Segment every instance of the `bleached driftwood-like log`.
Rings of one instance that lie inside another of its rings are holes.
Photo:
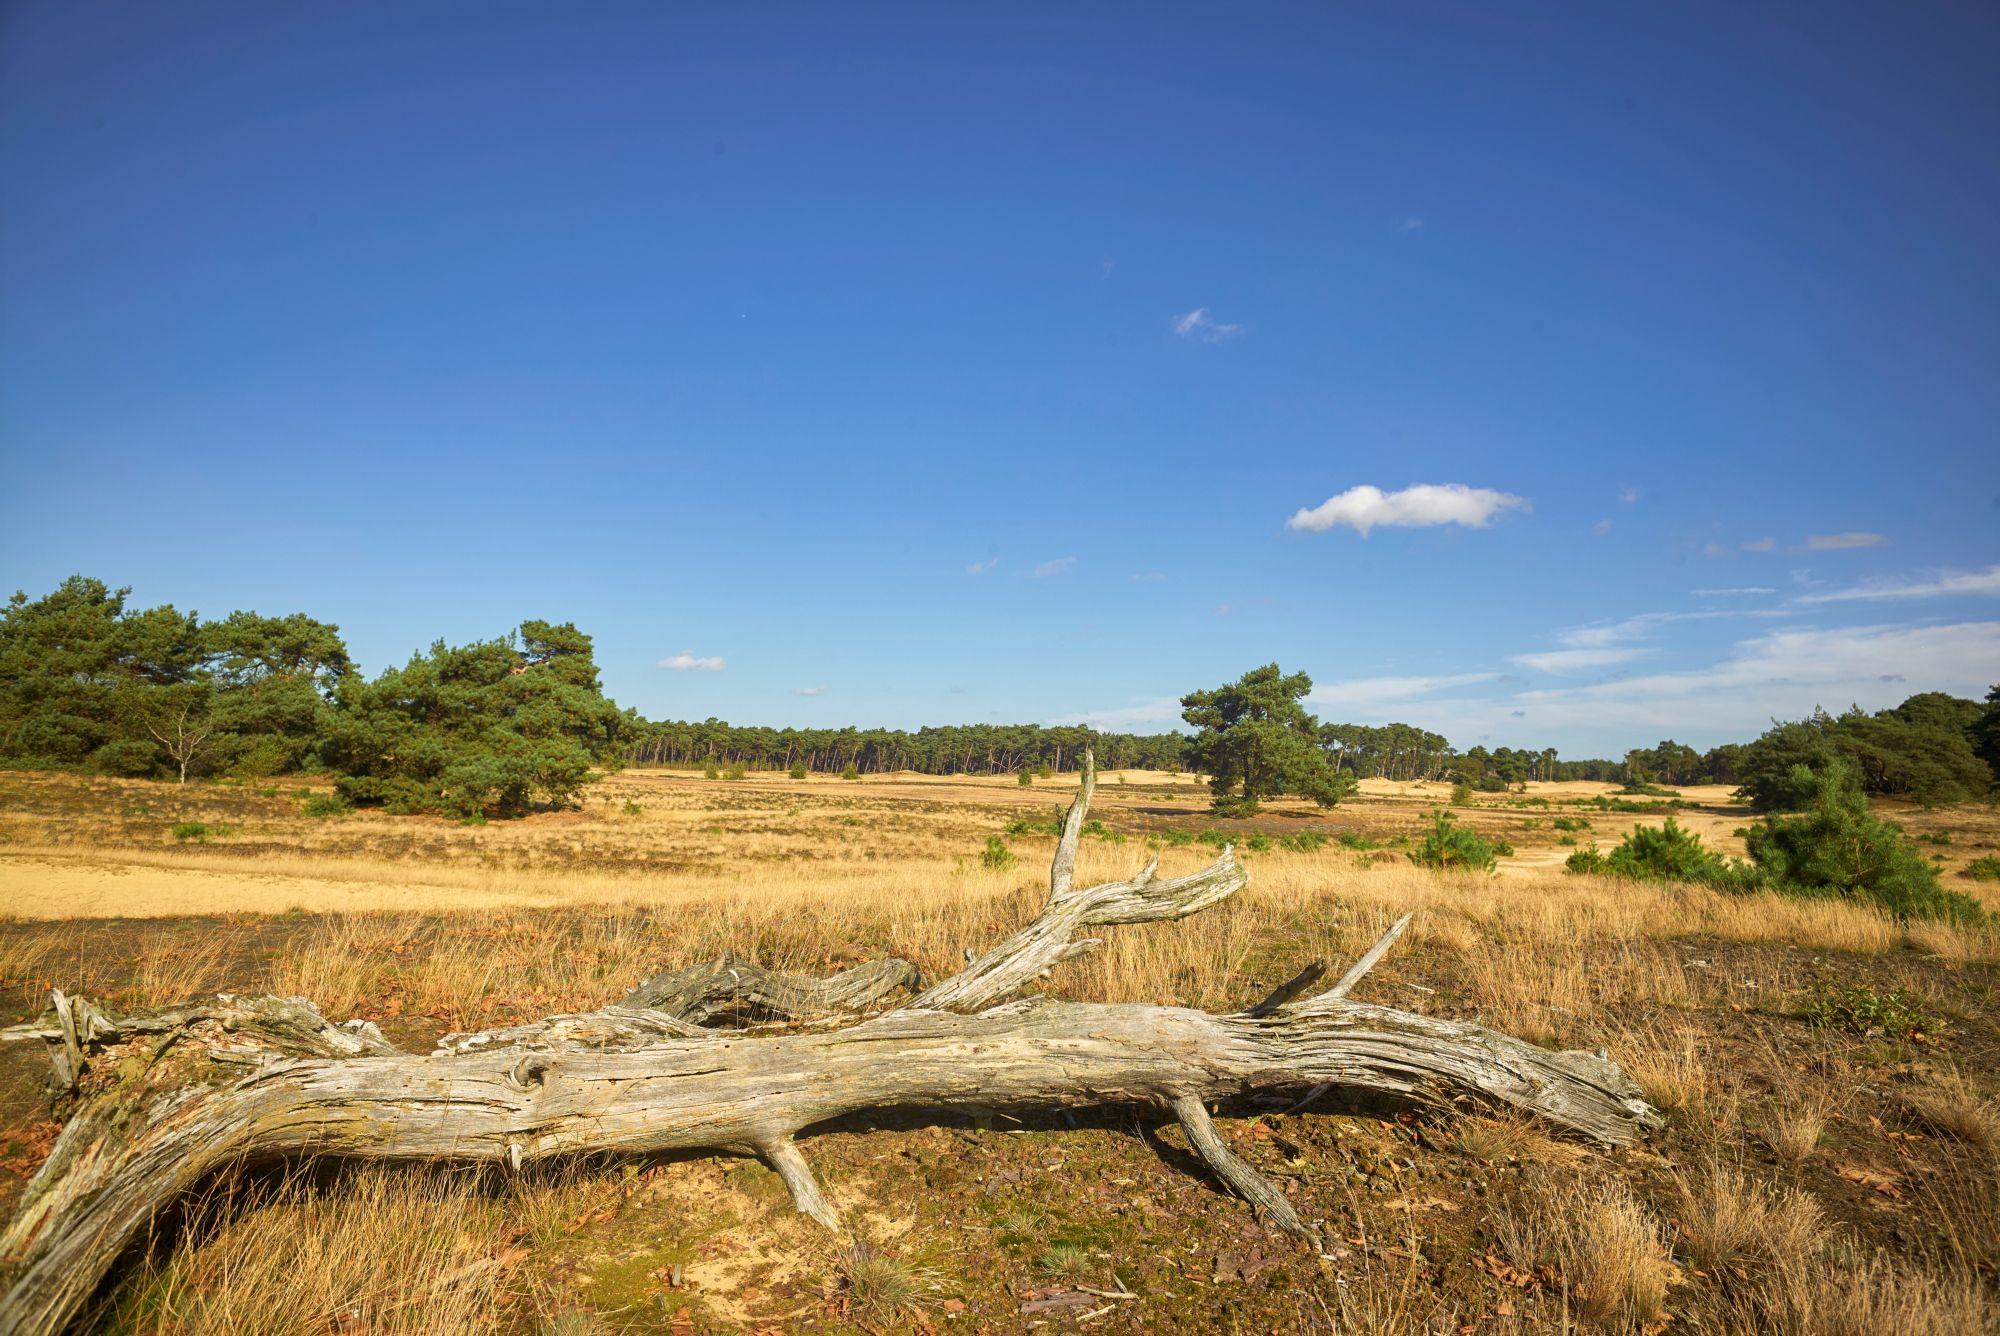
[[[1518,1107],[1601,1144],[1628,1143],[1658,1119],[1615,1065],[1585,1052],[1555,1053],[1486,1029],[1347,1000],[1346,992],[1392,943],[1406,917],[1327,994],[1299,1001],[1311,978],[1294,979],[1256,1009],[1228,1016],[1175,1007],[1008,999],[1060,962],[1095,946],[1082,929],[1183,918],[1236,893],[1248,878],[1230,850],[1195,875],[1160,881],[1152,865],[1131,881],[1076,889],[1073,863],[1094,780],[1089,760],[1057,846],[1048,904],[1032,923],[897,1009],[828,1026],[826,1013],[867,1008],[915,975],[900,961],[810,981],[725,961],[657,978],[603,1011],[448,1039],[430,1056],[398,1052],[367,1023],[331,1024],[302,999],[225,996],[165,1012],[121,1019],[59,996],[49,1020],[8,1030],[3,1037],[42,1040],[72,1073],[78,1105],[0,1238],[0,1336],[55,1333],[74,1317],[149,1217],[224,1166],[307,1156],[493,1162],[513,1166],[566,1154],[701,1149],[758,1155],[781,1176],[801,1211],[834,1230],[840,1223],[793,1138],[832,1118],[892,1108],[1047,1111],[1111,1105],[1145,1105],[1177,1120],[1207,1166],[1278,1228],[1310,1232],[1285,1197],[1228,1148],[1208,1116],[1209,1102],[1343,1086],[1441,1104],[1461,1097]],[[809,1029],[708,1030],[698,1022],[748,1011],[765,1017],[821,1020]]]

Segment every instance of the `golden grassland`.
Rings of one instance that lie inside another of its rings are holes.
[[[1397,848],[1450,790],[1372,781],[1331,813],[1285,803],[1250,821],[1212,821],[1191,778],[1136,772],[1103,776],[1079,875],[1122,878],[1159,849],[1166,872],[1197,867],[1213,850],[1177,841],[1211,828],[1238,842],[1253,879],[1240,897],[1186,922],[1120,929],[1047,982],[1058,996],[1237,1008],[1316,958],[1342,965],[1402,911],[1417,913],[1412,932],[1363,988],[1375,1001],[1485,1022],[1558,1047],[1606,1047],[1670,1117],[1649,1146],[1608,1156],[1566,1145],[1516,1118],[1341,1104],[1227,1111],[1229,1140],[1330,1228],[1326,1258],[1269,1235],[1192,1171],[1173,1130],[1136,1137],[1132,1112],[1041,1123],[903,1115],[825,1129],[807,1148],[865,1247],[845,1247],[792,1216],[776,1179],[757,1164],[707,1156],[644,1164],[584,1162],[508,1181],[481,1172],[301,1169],[222,1185],[106,1299],[101,1325],[142,1332],[1028,1330],[1048,1295],[1092,1297],[1051,1320],[1109,1330],[1559,1331],[1920,1332],[1988,1330],[2000,1256],[2000,937],[1992,929],[1899,924],[1866,907],[1564,875],[1565,838],[1609,846],[1662,816],[1581,809],[1604,785],[1540,785],[1456,809],[1461,819],[1515,847],[1496,876],[1427,873]],[[625,771],[593,787],[582,810],[478,827],[375,813],[309,819],[300,783],[177,786],[46,774],[0,774],[0,1001],[23,1017],[52,985],[133,1007],[224,988],[304,995],[419,1048],[443,1032],[601,1005],[650,972],[732,951],[773,967],[820,971],[893,952],[937,976],[1036,910],[1053,838],[1002,833],[1016,819],[1044,820],[1074,792],[1074,777],[1036,783],[914,776],[713,781],[683,772]],[[31,1054],[7,1053],[0,1071],[0,1166],[12,1197],[53,1130]],[[2000,844],[1992,809],[1895,812],[1968,894],[1987,888],[1957,872]],[[1683,791],[1699,807],[1676,817],[1729,853],[1748,818],[1720,789]],[[1350,837],[1307,852],[1274,843],[1303,830]],[[979,856],[995,835],[1018,860],[996,869]]]

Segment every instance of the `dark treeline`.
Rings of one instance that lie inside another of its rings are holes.
[[[455,648],[440,643],[370,680],[357,671],[336,626],[299,613],[273,617],[242,611],[214,621],[172,607],[128,607],[127,592],[78,575],[38,600],[17,592],[0,613],[0,765],[67,767],[115,775],[180,777],[332,772],[343,800],[401,810],[503,815],[572,802],[592,772],[623,763],[867,773],[997,774],[1074,770],[1089,746],[1104,769],[1178,770],[1194,764],[1188,735],[1104,733],[1083,726],[947,725],[909,731],[871,728],[809,729],[645,720],[603,696],[589,637],[571,625],[529,620],[507,636]],[[1792,768],[1835,758],[1852,765],[1868,793],[1934,803],[1985,796],[2000,765],[2000,688],[1983,704],[1938,693],[1917,694],[1893,709],[1777,723],[1757,740],[1699,751],[1671,739],[1613,760],[1558,760],[1554,749],[1456,748],[1444,737],[1415,726],[1307,722],[1298,740],[1347,784],[1354,778],[1447,779],[1490,791],[1543,780],[1736,785],[1762,807],[1779,801]]]
[[[954,725],[925,727],[913,732],[878,728],[779,728],[731,725],[713,718],[700,722],[669,721],[647,724],[625,755],[631,764],[677,766],[740,764],[755,769],[787,769],[800,764],[810,771],[876,773],[911,771],[923,773],[992,775],[1078,769],[1084,749],[1092,748],[1100,769],[1180,770],[1185,739],[1179,734],[1142,735],[1098,732],[1085,726],[997,725]]]

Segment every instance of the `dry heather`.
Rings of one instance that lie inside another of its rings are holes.
[[[1243,1006],[1314,958],[1343,963],[1400,912],[1417,923],[1363,991],[1397,1006],[1476,1018],[1555,1046],[1606,1047],[1669,1115],[1653,1145],[1605,1156],[1550,1139],[1543,1128],[1487,1115],[1344,1103],[1330,1094],[1304,1108],[1229,1109],[1222,1126],[1239,1153],[1283,1184],[1303,1214],[1326,1221],[1326,1256],[1268,1234],[1193,1173],[1176,1129],[1132,1135],[1158,1120],[1109,1115],[1099,1123],[892,1114],[871,1125],[836,1125],[816,1136],[812,1153],[859,1246],[844,1251],[791,1213],[782,1188],[754,1161],[588,1162],[525,1178],[325,1170],[217,1186],[177,1229],[165,1227],[99,1322],[143,1332],[1021,1330],[1080,1321],[1100,1330],[1981,1331],[2000,1264],[2000,940],[1991,931],[1901,926],[1866,908],[1565,876],[1553,815],[1581,813],[1585,838],[1613,844],[1636,821],[1657,818],[1574,807],[1487,804],[1463,814],[1516,848],[1497,876],[1439,876],[1412,867],[1396,844],[1446,795],[1441,787],[1372,784],[1331,813],[1285,807],[1249,822],[1212,822],[1180,776],[1110,774],[1098,788],[1103,835],[1085,839],[1080,876],[1121,877],[1158,848],[1168,871],[1204,863],[1210,829],[1240,842],[1252,887],[1236,900],[1183,923],[1115,930],[1101,950],[1056,972],[1050,991],[1084,999],[1178,1002],[1213,1009]],[[129,1007],[213,990],[269,990],[315,998],[329,1014],[372,1018],[406,1046],[447,1031],[588,1008],[657,969],[731,952],[777,968],[823,971],[886,953],[937,975],[1026,917],[1043,896],[1052,836],[1007,827],[1047,819],[1073,786],[899,777],[725,782],[657,771],[610,777],[581,811],[491,827],[365,814],[331,820],[301,813],[300,785],[174,787],[47,775],[0,775],[0,1000],[12,1017],[30,1013],[52,985]],[[0,1181],[8,1199],[47,1151],[50,1111],[34,1054],[0,1052]],[[2000,828],[1984,808],[1905,815],[1949,839],[1946,870],[1993,850]],[[1725,848],[1747,818],[1711,793],[1686,817]],[[1540,786],[1496,801],[1560,803],[1595,797],[1597,786]],[[999,835],[1018,861],[990,866],[981,851]],[[1325,833],[1319,848],[1285,847],[1287,836]],[[199,821],[206,837],[176,841],[173,826]]]

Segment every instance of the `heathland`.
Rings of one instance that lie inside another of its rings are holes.
[[[2000,1248],[2000,936],[1988,921],[1899,920],[1868,904],[1565,872],[1570,855],[1672,817],[1721,854],[1739,854],[1752,816],[1724,786],[1681,788],[1671,809],[1597,783],[1546,783],[1494,794],[1369,778],[1332,810],[1278,798],[1245,819],[1217,818],[1193,776],[1136,770],[1103,774],[1079,861],[1083,880],[1125,877],[1156,851],[1167,873],[1193,869],[1230,840],[1251,871],[1248,891],[1188,921],[1119,928],[1043,985],[1063,997],[1241,1008],[1315,959],[1340,967],[1404,911],[1416,921],[1361,993],[1412,1010],[1479,1021],[1550,1046],[1607,1049],[1667,1115],[1666,1130],[1639,1149],[1590,1151],[1516,1118],[1342,1101],[1221,1109],[1225,1139],[1326,1230],[1324,1256],[1265,1228],[1191,1166],[1178,1132],[1115,1110],[1096,1120],[889,1114],[813,1134],[812,1159],[863,1246],[846,1247],[795,1215],[775,1175],[753,1160],[583,1161],[525,1173],[313,1167],[215,1184],[183,1219],[162,1224],[92,1321],[132,1332],[1022,1330],[1041,1322],[1116,1330],[1529,1330],[1976,1331],[1989,1321]],[[12,1020],[36,1013],[52,986],[128,1009],[225,989],[308,996],[334,1018],[367,1017],[408,1048],[445,1033],[603,1005],[650,972],[723,954],[811,973],[894,954],[937,976],[1035,912],[1073,778],[808,775],[633,769],[590,785],[577,808],[491,824],[340,808],[321,778],[174,783],[45,772],[0,772],[0,995]],[[2000,821],[1991,806],[1877,801],[1953,887],[1994,908]],[[35,1045],[0,1052],[0,1169],[7,1203],[43,1159],[56,1127]],[[1495,871],[1433,871],[1407,857],[1437,808],[1500,849]]]

